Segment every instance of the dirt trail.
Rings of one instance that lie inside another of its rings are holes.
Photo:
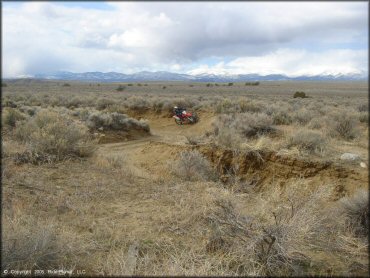
[[[295,157],[278,156],[272,152],[263,154],[263,162],[251,154],[243,154],[235,155],[232,151],[219,149],[209,145],[193,146],[187,144],[186,136],[194,137],[203,135],[212,129],[212,123],[217,116],[204,113],[199,115],[201,120],[196,125],[176,125],[173,119],[159,115],[147,114],[142,115],[141,118],[146,119],[150,126],[152,136],[145,137],[140,139],[110,144],[102,144],[99,151],[105,153],[124,153],[131,165],[135,174],[144,179],[161,179],[169,177],[168,166],[177,154],[185,149],[197,149],[207,157],[219,171],[224,176],[233,166],[237,166],[239,173],[244,179],[254,181],[259,185],[271,182],[277,182],[282,185],[289,179],[300,178],[306,178],[314,183],[329,184],[336,184],[338,197],[355,190],[356,188],[366,186],[368,182],[368,171],[353,165],[343,165],[336,163],[300,159]]]

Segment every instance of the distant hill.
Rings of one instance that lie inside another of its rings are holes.
[[[59,80],[93,81],[106,82],[133,82],[156,81],[178,81],[213,82],[232,82],[255,81],[316,81],[354,81],[358,80],[367,81],[367,76],[358,74],[346,75],[325,75],[305,76],[291,77],[281,74],[260,75],[256,74],[221,75],[211,74],[196,74],[198,75],[183,74],[161,71],[154,72],[144,71],[131,74],[126,74],[114,72],[109,72],[105,73],[101,72],[93,72],[75,73],[62,71],[51,74],[37,74],[32,77],[36,79]]]

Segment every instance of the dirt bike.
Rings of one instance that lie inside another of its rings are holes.
[[[175,119],[176,124],[180,125],[187,124],[193,124],[197,122],[198,122],[199,119],[196,113],[195,112],[191,112],[183,111],[181,114],[177,115],[176,114],[172,117]]]

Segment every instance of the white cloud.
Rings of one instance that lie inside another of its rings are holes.
[[[359,48],[367,44],[367,3],[323,2],[306,2],[302,3],[286,2],[228,2],[116,2],[108,3],[115,9],[111,10],[86,9],[79,7],[66,7],[57,2],[29,2],[18,6],[3,4],[3,76],[12,76],[59,70],[82,71],[111,71],[130,72],[138,70],[185,70],[200,62],[215,57],[234,61],[216,66],[203,66],[204,70],[229,71],[250,70],[252,64],[256,72],[288,72],[292,74],[303,72],[362,70],[363,64],[358,61],[358,54],[367,61],[367,57],[351,49],[352,46]]]
[[[231,74],[251,74],[256,73],[264,75],[273,74],[285,74],[289,76],[309,75],[330,74],[364,74],[367,70],[368,66],[367,51],[363,50],[353,50],[347,49],[335,50],[331,50],[320,52],[309,52],[305,50],[285,49],[280,49],[266,55],[253,57],[241,57],[233,60],[225,64],[220,63],[212,67],[206,65],[202,65],[187,72],[193,74],[209,73],[218,74],[230,73]]]

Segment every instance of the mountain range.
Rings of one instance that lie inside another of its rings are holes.
[[[143,71],[131,74],[126,74],[115,72],[92,72],[76,73],[64,71],[60,71],[52,74],[37,74],[32,77],[37,79],[60,80],[92,81],[107,82],[132,82],[155,81],[182,81],[205,82],[233,82],[256,81],[317,81],[353,81],[360,80],[364,81],[368,78],[363,74],[357,74],[347,75],[341,74],[333,75],[329,74],[325,75],[317,75],[311,76],[305,75],[294,77],[290,77],[286,75],[280,74],[261,75],[257,74],[218,75],[214,74],[200,74],[194,75],[160,71],[155,72]]]

